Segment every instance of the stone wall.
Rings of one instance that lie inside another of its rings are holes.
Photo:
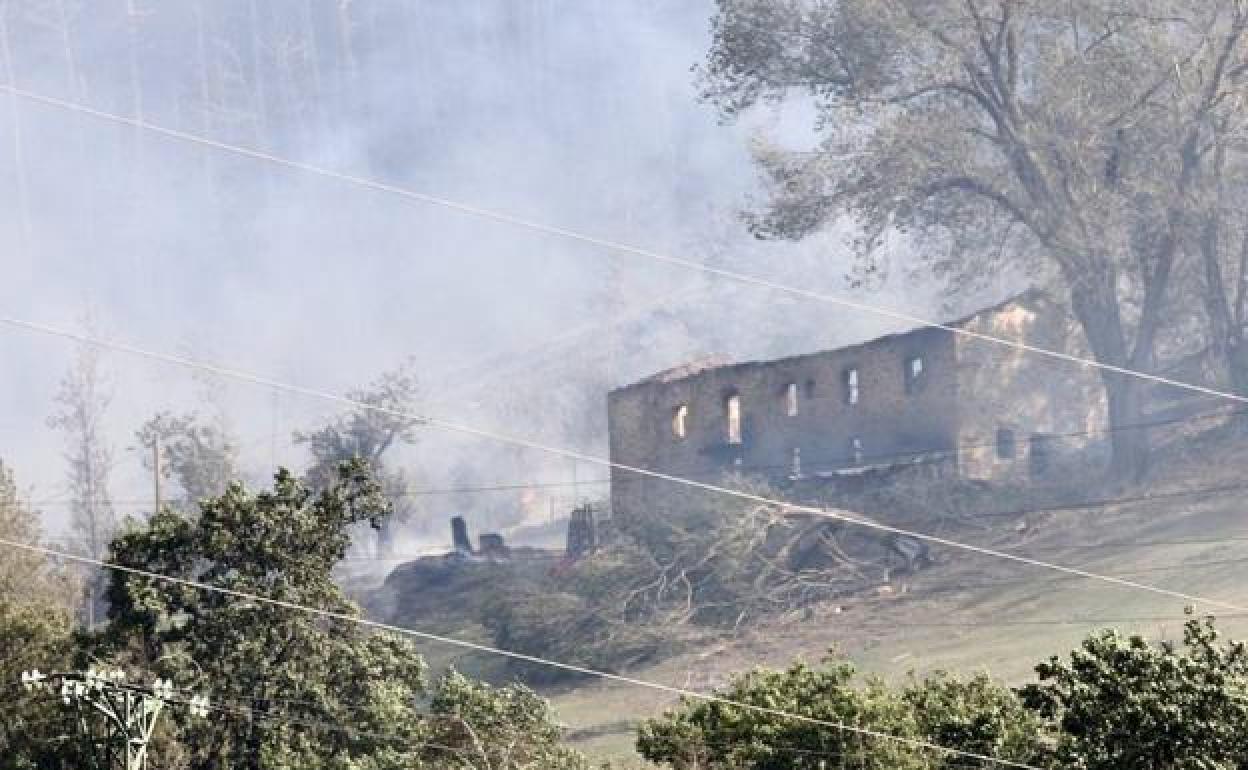
[[[958,436],[960,474],[965,478],[1017,482],[1033,482],[1055,477],[1075,458],[1084,463],[1095,462],[1105,443],[1106,410],[1103,390],[1097,371],[1079,364],[962,335],[956,339],[960,398]],[[1036,348],[1088,356],[1082,331],[1060,306],[1038,293],[1030,292],[1005,305],[990,309],[958,322],[961,327],[969,331],[1020,342]]]
[[[911,461],[927,453],[950,453],[958,439],[958,375],[956,363],[957,347],[950,331],[921,329],[871,341],[857,346],[772,361],[745,363],[690,371],[687,367],[610,392],[608,404],[611,458],[614,462],[714,484],[733,472],[777,481],[799,472],[807,476],[844,469]],[[678,506],[697,504],[689,496],[703,494],[615,468],[612,481],[612,514],[627,519],[645,511],[670,510],[675,499]],[[730,401],[735,398],[740,409],[739,443],[729,426]],[[857,375],[857,402],[851,403],[848,372]],[[921,374],[911,380],[908,370],[916,360],[921,362]],[[678,422],[683,421],[683,435],[679,435]]]
[[[1104,397],[1097,371],[1069,362],[939,329],[923,328],[846,348],[771,361],[725,365],[719,360],[688,364],[609,393],[608,403],[611,459],[616,463],[716,485],[739,474],[817,498],[827,498],[815,488],[822,482],[851,492],[864,484],[885,484],[892,473],[917,463],[930,464],[932,474],[978,480],[1024,483],[1060,476],[1072,463],[1086,466],[1104,452],[1106,419]],[[1045,349],[1087,356],[1082,332],[1061,306],[1034,290],[948,325]],[[642,513],[665,517],[683,509],[721,504],[709,498],[713,493],[617,468],[612,470],[612,514],[626,521]],[[921,360],[922,376],[908,382],[908,371],[914,360]],[[856,371],[857,400],[850,398],[849,371]],[[740,424],[729,426],[735,411]]]

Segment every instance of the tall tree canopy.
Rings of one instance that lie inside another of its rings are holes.
[[[67,463],[67,488],[72,497],[70,504],[70,527],[75,537],[73,547],[77,552],[95,559],[103,558],[118,525],[110,490],[111,476],[114,464],[113,449],[105,434],[104,421],[112,396],[102,369],[99,349],[84,344],[61,382],[55,397],[56,410],[48,419],[48,425],[63,432],[65,447],[64,456]],[[88,625],[94,625],[101,591],[101,578],[97,576],[88,581],[85,614]]]
[[[450,672],[427,688],[424,662],[407,640],[353,622],[361,613],[332,580],[331,569],[345,554],[353,525],[389,515],[389,505],[361,459],[342,465],[326,488],[314,491],[286,471],[278,472],[272,489],[253,493],[234,482],[222,495],[201,501],[198,516],[166,507],[140,527],[133,524],[111,544],[112,562],[233,592],[208,591],[119,571],[111,571],[109,624],[92,633],[69,634],[69,618],[30,578],[42,574],[39,559],[16,563],[28,569],[27,583],[17,587],[0,550],[0,680],[13,687],[22,669],[65,670],[99,666],[124,669],[133,683],[166,676],[184,690],[209,695],[209,719],[195,719],[177,698],[170,703],[151,748],[155,765],[173,770],[407,770],[458,768],[477,770],[587,770],[586,758],[566,747],[548,704],[522,685],[492,687]],[[96,768],[99,760],[83,753],[103,733],[76,736],[78,718],[53,691],[0,698],[0,770]],[[10,477],[0,464],[0,534],[27,542],[38,536],[29,515],[13,512]],[[247,597],[260,597],[337,613],[335,619]],[[25,603],[12,596],[27,591]]]
[[[818,667],[799,663],[783,671],[757,669],[737,677],[719,696],[764,709],[773,709],[887,734],[902,740],[890,740],[743,709],[728,703],[687,701],[662,717],[644,722],[638,732],[638,750],[645,758],[681,770],[777,769],[828,770],[832,768],[932,770],[970,766],[967,758],[913,745],[918,741],[1018,762],[1041,763],[1044,756],[1042,722],[1026,711],[1012,692],[982,675],[963,680],[939,674],[895,689],[875,677],[859,683],[850,664],[830,661]]]
[[[1199,291],[1209,302],[1205,325],[1221,324],[1213,351],[1225,355],[1243,335],[1245,257],[1243,220],[1224,198],[1236,190],[1223,172],[1239,150],[1248,10],[1237,0],[909,0],[718,0],[710,52],[703,73],[706,96],[729,119],[759,103],[808,98],[817,109],[818,144],[811,153],[763,147],[757,156],[772,193],[766,206],[751,218],[759,236],[799,238],[842,216],[862,227],[857,269],[869,273],[882,269],[880,244],[885,234],[899,232],[922,244],[922,255],[957,288],[978,286],[983,276],[1009,271],[1064,289],[1096,360],[1109,366],[1152,371],[1159,336],[1178,287]],[[1102,369],[1113,427],[1127,427],[1140,421],[1142,387],[1138,379]],[[1145,458],[1139,430],[1113,432],[1116,469],[1134,472]],[[1210,226],[1208,270],[1181,272],[1201,257],[1199,233],[1212,212],[1226,215]],[[1211,210],[1205,197],[1221,194],[1222,206]]]
[[[46,702],[16,689],[22,671],[38,668],[45,670],[66,663],[71,653],[71,612],[80,599],[79,582],[55,567],[41,554],[0,546],[0,688],[0,770],[60,769],[78,767],[76,751],[65,739],[73,730],[71,719]],[[37,514],[21,502],[12,471],[0,460],[0,537],[22,543],[38,543],[42,535]]]
[[[159,446],[162,478],[174,479],[180,488],[180,498],[177,502],[181,509],[193,512],[199,501],[223,494],[231,480],[237,477],[237,448],[224,426],[204,419],[194,413],[177,416],[162,411],[143,424],[136,436],[140,445],[148,449]],[[154,459],[150,457],[144,457],[144,464],[150,471]]]
[[[397,768],[416,757],[419,732],[416,698],[423,692],[423,663],[408,642],[389,635],[368,633],[357,623],[320,618],[309,613],[114,572],[109,590],[110,624],[94,654],[148,671],[158,671],[186,685],[211,692],[215,701],[242,713],[204,726],[187,726],[183,736],[195,770],[287,767],[335,769],[351,758],[389,756]],[[390,508],[361,461],[343,467],[337,479],[317,493],[283,470],[276,475],[273,490],[252,493],[236,482],[222,496],[204,501],[195,519],[167,508],[153,517],[145,527],[120,536],[111,547],[113,562],[237,591],[355,616],[360,613],[331,578],[333,567],[345,554],[352,524],[386,517]],[[350,725],[352,730],[323,729],[324,725]]]
[[[1084,768],[1088,770],[1199,768],[1243,768],[1248,764],[1248,649],[1243,642],[1222,639],[1211,618],[1191,619],[1185,626],[1182,644],[1149,645],[1143,638],[1106,630],[1089,637],[1064,660],[1056,656],[1036,667],[1039,681],[1022,689],[1022,699],[1034,712],[1054,721],[1058,731],[1056,757],[1058,766]]]
[[[393,507],[395,524],[403,524],[414,516],[417,507],[409,494],[409,477],[401,468],[390,468],[386,461],[388,453],[398,445],[414,443],[421,420],[414,416],[420,387],[409,362],[383,374],[368,386],[347,392],[347,397],[360,405],[315,430],[294,432],[295,443],[306,447],[313,460],[306,473],[306,481],[314,488],[322,488],[333,481],[342,463],[357,460],[364,462],[381,485],[382,491]],[[381,550],[385,551],[391,540],[389,528],[379,525]]]
[[[1248,650],[1243,642],[1221,640],[1211,618],[1188,620],[1182,644],[1151,644],[1143,638],[1105,629],[1090,636],[1066,658],[1056,656],[1036,667],[1037,681],[1014,691],[982,675],[961,679],[939,673],[894,689],[877,680],[856,683],[850,666],[833,662],[817,668],[799,664],[784,671],[756,670],[738,677],[718,694],[734,700],[887,733],[894,736],[1037,767],[1122,770],[1230,769],[1248,767]],[[661,718],[642,723],[637,744],[644,757],[680,770],[770,770],[774,768],[923,768],[992,767],[994,763],[831,729],[716,702],[686,702]]]

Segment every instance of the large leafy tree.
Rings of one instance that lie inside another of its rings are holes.
[[[898,231],[923,245],[923,254],[953,287],[965,290],[1002,271],[1041,280],[1065,292],[1096,360],[1111,367],[1151,371],[1176,276],[1202,219],[1201,193],[1212,188],[1218,152],[1235,147],[1245,71],[1248,10],[1237,0],[1078,0],[1058,3],[1035,0],[719,0],[705,76],[705,95],[729,119],[761,102],[807,99],[816,110],[818,142],[810,152],[763,147],[757,156],[771,189],[770,201],[752,220],[759,236],[800,238],[843,216],[861,227],[856,275],[876,275],[885,267],[879,244]],[[1102,369],[1112,426],[1127,429],[1140,421],[1144,388],[1137,378]],[[1116,470],[1137,472],[1146,458],[1141,430],[1116,430],[1112,435]],[[1243,281],[1243,261],[1229,267],[1231,278]],[[1245,316],[1243,299],[1227,324]],[[1243,296],[1236,282],[1230,296]]]
[[[898,743],[783,717],[719,701],[690,701],[661,718],[645,722],[639,730],[637,746],[642,756],[652,761],[665,763],[679,770],[733,768],[815,770],[832,767],[913,770],[929,767],[922,752]],[[862,687],[855,686],[853,666],[843,663],[830,663],[815,668],[800,663],[784,671],[756,670],[738,677],[718,695],[734,702],[887,733],[904,738],[919,738],[919,726],[907,704],[879,680],[870,680]]]
[[[18,688],[21,672],[37,668],[45,671],[67,663],[72,653],[72,610],[80,594],[76,580],[53,567],[41,554],[0,546],[0,770],[28,770],[78,767],[75,744],[71,740],[74,728],[71,720],[46,700]],[[37,514],[21,502],[12,471],[0,461],[0,537],[20,543],[38,543],[41,535]]]
[[[1185,298],[1192,297],[1208,330],[1209,357],[1219,375],[1240,395],[1248,394],[1248,217],[1244,213],[1243,198],[1248,189],[1248,155],[1244,154],[1242,119],[1245,95],[1237,88],[1221,90],[1217,97],[1222,104],[1205,118],[1202,149],[1206,160],[1192,182],[1185,253],[1187,261],[1181,274]],[[1213,73],[1238,83],[1246,72],[1237,52],[1226,51],[1227,57],[1217,63],[1227,74]]]
[[[323,488],[334,480],[341,463],[356,460],[364,462],[395,509],[392,524],[381,527],[381,544],[384,549],[391,540],[390,526],[411,520],[415,513],[414,498],[410,495],[408,475],[400,468],[393,468],[387,461],[394,447],[414,444],[421,420],[415,416],[419,391],[418,382],[409,362],[394,370],[384,373],[368,386],[347,392],[347,397],[360,405],[338,416],[319,428],[294,433],[294,443],[304,446],[311,455],[312,462],[306,473],[306,481],[314,489]]]
[[[1021,691],[1030,709],[1056,722],[1058,729],[1057,758],[1061,766],[1091,770],[1170,770],[1174,768],[1240,768],[1248,766],[1248,652],[1243,642],[1222,641],[1211,619],[1192,619],[1186,624],[1183,644],[1164,643],[1153,646],[1140,637],[1105,631],[1090,637],[1065,660],[1055,657],[1037,667],[1039,681]]]
[[[1048,725],[1044,719],[1027,709],[1016,693],[982,673],[963,679],[943,673],[936,673],[923,679],[912,678],[899,695],[913,711],[921,735],[933,744],[981,755],[1041,766],[1046,765],[1050,757]],[[934,767],[947,768],[965,767],[976,762],[953,754],[935,754],[927,757]]]
[[[315,491],[286,471],[278,472],[271,490],[252,492],[235,482],[221,496],[202,500],[197,516],[166,508],[113,541],[109,558],[115,563],[232,592],[209,591],[116,570],[111,573],[109,625],[95,632],[70,635],[67,610],[58,614],[48,598],[20,605],[10,594],[35,590],[44,567],[36,558],[20,565],[27,581],[10,580],[9,563],[0,559],[0,674],[11,687],[19,680],[19,668],[64,669],[100,665],[124,668],[136,682],[165,676],[187,690],[210,695],[211,718],[193,720],[185,708],[172,707],[151,748],[159,766],[185,770],[444,770],[449,767],[470,770],[584,770],[587,760],[561,743],[562,733],[545,701],[523,686],[489,687],[451,672],[426,689],[424,662],[407,640],[353,623],[360,613],[333,581],[331,571],[347,549],[352,526],[389,516],[389,505],[361,459],[343,464],[326,488]],[[93,768],[76,740],[73,713],[60,709],[58,697],[37,694],[0,698],[0,770]],[[13,513],[10,476],[0,467],[0,533],[22,541],[35,539],[31,516]],[[337,618],[297,609],[293,605],[327,610]],[[290,603],[284,607],[248,596]]]
[[[180,499],[175,502],[182,510],[194,511],[199,501],[223,494],[231,480],[237,477],[237,446],[222,424],[205,420],[195,413],[176,415],[162,412],[157,414],[143,424],[137,434],[139,444],[148,449],[159,446],[162,477],[176,481],[180,490]],[[145,465],[151,470],[152,458],[144,457]]]
[[[62,380],[55,397],[56,410],[48,419],[48,425],[63,432],[67,467],[67,488],[72,497],[70,508],[70,525],[75,537],[74,547],[77,552],[97,560],[103,558],[118,524],[109,489],[114,460],[112,447],[105,434],[104,421],[112,396],[103,371],[99,349],[84,344],[79,350],[76,359]],[[96,576],[89,580],[84,614],[88,625],[94,625],[101,593],[102,577]]]
[[[954,749],[1029,764],[1045,762],[1045,722],[1027,711],[1013,692],[981,674],[964,680],[939,673],[894,689],[876,678],[858,682],[853,667],[843,662],[827,662],[820,666],[795,665],[784,671],[757,670],[739,677],[719,695],[734,701]],[[833,768],[922,768],[926,770],[974,766],[980,761],[950,753],[832,728],[718,702],[686,703],[679,709],[642,725],[637,746],[644,757],[676,768],[791,769],[829,770]]]
[[[739,677],[717,695],[766,708],[867,728],[952,749],[1039,767],[1080,768],[1084,770],[1216,770],[1248,767],[1248,644],[1221,639],[1212,618],[1188,620],[1182,644],[1154,643],[1108,629],[1092,635],[1065,658],[1055,656],[1036,667],[1037,681],[1013,691],[982,675],[963,680],[939,673],[892,689],[876,681],[856,686],[851,667],[841,663],[816,668],[798,664],[783,672],[758,670]],[[944,768],[994,765],[947,752],[923,751],[787,718],[715,702],[691,702],[641,726],[637,746],[645,757],[678,768],[842,768],[887,767]]]
[[[548,770],[587,770],[590,766],[584,757],[561,743],[562,731],[555,721],[548,703],[531,690],[518,683],[498,688],[466,678],[453,670],[441,678],[431,694],[428,744],[422,756],[429,768],[463,768],[467,770],[523,770],[541,768]]]
[[[229,712],[206,725],[182,724],[177,738],[185,745],[192,769],[336,768],[367,759],[375,767],[404,767],[417,759],[421,730],[416,700],[423,692],[423,662],[407,642],[391,635],[369,633],[357,623],[116,572],[109,587],[110,625],[91,653],[141,669],[158,672],[206,692]],[[166,509],[113,542],[111,557],[117,563],[240,592],[323,609],[355,618],[360,613],[335,584],[330,574],[349,544],[349,530],[360,521],[381,521],[390,508],[362,461],[343,465],[337,478],[316,493],[286,471],[277,473],[272,490],[253,493],[234,482],[222,496],[201,502],[197,518]]]
[[[70,615],[66,610],[34,602],[24,602],[0,596],[0,739],[0,770],[68,770],[82,767],[72,717],[56,707],[60,704],[40,693],[24,692],[19,685],[21,673],[35,669],[46,671],[67,665],[73,652]]]

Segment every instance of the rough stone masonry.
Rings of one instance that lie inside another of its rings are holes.
[[[946,473],[969,479],[1023,481],[1047,472],[1056,453],[1085,448],[1106,424],[1104,395],[1095,371],[941,329],[925,327],[838,349],[768,361],[727,364],[717,360],[687,364],[613,391],[607,396],[611,461],[713,484],[734,473],[778,483],[797,478],[843,477],[864,471],[936,464]],[[1032,290],[947,325],[1057,351],[1084,354],[1085,346],[1077,324],[1043,293]],[[616,468],[611,475],[612,516],[626,518],[676,509],[707,493]]]

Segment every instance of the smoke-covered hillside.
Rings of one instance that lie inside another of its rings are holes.
[[[342,393],[413,356],[428,412],[600,455],[605,449],[604,390],[705,352],[756,358],[824,347],[885,330],[880,320],[489,222],[14,97],[0,99],[0,199],[7,280],[0,282],[0,300],[11,314],[76,329],[88,307],[99,333],[161,350],[187,352],[304,385]],[[749,138],[799,133],[807,118],[776,112],[727,129],[699,102],[691,68],[705,52],[710,2],[457,2],[254,0],[202,2],[20,0],[2,8],[3,76],[21,88],[151,123],[583,232],[833,291],[844,290],[847,261],[837,234],[788,245],[753,240],[736,216],[755,192]],[[21,375],[8,389],[0,446],[55,523],[63,516],[60,443],[42,424],[73,350],[64,343],[5,332],[0,349]],[[425,430],[416,450],[396,449],[419,483],[433,489],[602,478],[601,470]],[[150,485],[129,446],[140,422],[157,411],[203,408],[189,374],[113,354],[103,360],[114,397],[105,422],[118,455],[112,495],[121,501],[145,499]],[[218,389],[249,475],[307,462],[289,434],[324,422],[332,407],[235,384]],[[423,496],[419,507],[439,535],[445,513],[488,508],[493,524],[557,508],[593,489],[554,487],[523,495],[514,490]],[[874,300],[927,313],[935,295],[893,275]]]

